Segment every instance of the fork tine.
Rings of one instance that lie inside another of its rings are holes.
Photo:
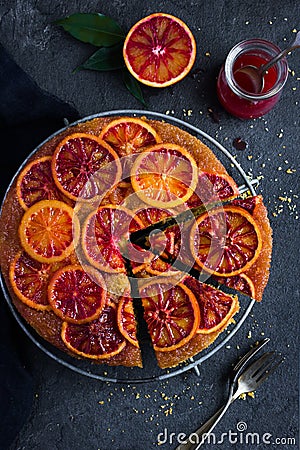
[[[253,377],[255,373],[271,359],[269,358],[273,358],[274,352],[273,350],[272,352],[268,352],[264,353],[261,357],[254,362],[247,368],[245,370],[241,375],[240,378],[251,377]]]
[[[252,374],[251,372],[251,377],[254,379],[258,379],[262,373],[264,373],[273,362],[276,358],[277,354],[276,356],[275,352],[270,352],[266,358],[261,361],[259,360],[257,361],[261,363],[256,366],[258,367],[253,367]]]
[[[234,370],[237,371],[243,366],[246,361],[247,361],[257,353],[263,346],[267,344],[270,340],[269,338],[265,338],[254,347],[246,354],[240,359],[234,367]]]
[[[271,365],[273,367],[271,367],[262,374],[258,378],[256,381],[258,386],[270,376],[276,369],[285,359],[286,358],[282,357],[279,360],[278,358],[276,363],[273,362]],[[279,354],[278,356],[280,356]]]

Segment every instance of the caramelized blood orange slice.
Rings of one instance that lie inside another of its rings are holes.
[[[133,275],[141,272],[145,272],[148,274],[153,275],[166,276],[170,276],[174,275],[178,273],[177,269],[173,267],[172,263],[169,262],[162,258],[158,256],[152,255],[152,260],[148,262],[144,263],[135,264],[133,261],[131,264],[131,268]]]
[[[242,273],[239,273],[241,274],[231,277],[214,277],[215,280],[221,283],[246,295],[252,297],[250,298],[255,298],[255,289],[254,285],[252,281],[246,274]]]
[[[159,256],[151,254],[151,260],[144,263],[137,264],[133,262],[131,264],[133,275],[143,271],[151,275],[171,276],[178,273],[178,270],[174,267],[173,267],[172,263]]]
[[[143,227],[147,227],[160,221],[167,217],[171,216],[172,212],[162,208],[151,207],[147,207],[139,210],[136,214],[139,219],[142,223]]]
[[[92,268],[84,267],[77,265],[69,265],[58,270],[51,279],[48,288],[48,300],[55,314],[65,321],[73,323],[83,324],[91,321],[97,318],[100,314],[104,306],[106,298],[106,287],[103,279],[99,272]]]
[[[21,251],[16,256],[10,265],[9,276],[12,287],[16,295],[22,302],[35,309],[40,310],[45,310],[50,309],[47,294],[47,290],[49,279],[52,273],[50,264],[41,263],[33,259],[23,251]]]
[[[185,266],[187,271],[188,269],[193,267],[195,261],[193,256],[191,253],[189,244],[191,232],[191,224],[188,222],[183,222],[167,227],[164,231],[165,242],[166,244],[163,253],[157,258],[152,261],[146,268],[147,272],[153,274],[158,274],[160,270],[162,275],[171,275],[179,272],[179,267]]]
[[[173,264],[169,262],[160,257],[155,257],[152,261],[147,264],[146,264],[144,268],[146,272],[152,275],[171,276],[178,273],[178,270],[171,265]]]
[[[191,208],[200,206],[207,203],[218,202],[230,199],[236,197],[239,193],[237,185],[234,181],[229,175],[216,173],[200,172],[198,178],[196,189],[194,193],[187,201],[187,205]]]
[[[19,228],[19,236],[23,247],[28,254],[33,258],[42,263],[53,263],[65,259],[73,250],[76,245],[79,234],[79,223],[77,218],[73,213],[73,209],[68,205],[63,202],[55,200],[43,200],[31,206],[23,215]]]
[[[235,206],[227,205],[222,208],[217,208],[211,211],[208,211],[198,217],[192,228],[191,237],[191,251],[198,265],[207,272],[224,277],[237,275],[251,267],[258,257],[262,247],[262,242],[260,230],[258,225],[254,219],[248,212],[241,208]]]
[[[131,180],[133,188],[140,199],[147,204],[159,208],[171,208],[183,204],[194,192],[197,182],[198,170],[195,162],[191,155],[184,148],[175,144],[163,143],[151,147],[137,156],[131,170]]]
[[[133,26],[126,37],[123,49],[123,53],[126,66],[133,76],[143,83],[155,87],[164,87],[175,83],[184,78],[193,66],[196,54],[196,45],[195,40],[190,30],[184,22],[177,18],[171,15],[162,13],[156,13],[142,19]]]
[[[183,233],[185,233],[185,225],[187,224],[180,223],[179,224],[173,225],[165,229],[164,232],[166,239],[167,244],[165,249],[165,253],[167,256],[171,256],[173,259],[178,257],[181,248]]]
[[[101,202],[101,206],[104,205],[108,204],[119,205],[123,204],[125,207],[124,203],[129,196],[130,199],[131,194],[134,192],[132,187],[131,182],[121,181],[109,192],[107,194],[102,200]]]
[[[137,328],[134,311],[132,298],[128,296],[123,296],[120,301],[118,305],[117,320],[121,334],[132,344],[137,347],[139,346],[136,334],[137,332]]]
[[[192,277],[187,276],[183,282],[194,294],[198,301],[200,312],[200,321],[197,333],[206,334],[221,330],[229,324],[234,313],[238,311],[238,300],[237,296],[232,296],[225,293],[201,282]]]
[[[126,251],[131,251],[133,258],[135,255],[135,248],[129,244],[129,233],[135,231],[141,227],[141,223],[137,217],[129,210],[120,206],[108,205],[106,206],[100,206],[96,211],[92,211],[88,216],[83,226],[82,239],[82,247],[87,260],[94,266],[107,272],[126,273],[122,252],[126,246]]]
[[[71,351],[85,358],[98,359],[107,359],[121,352],[126,345],[126,341],[119,330],[117,322],[117,307],[113,302],[109,301],[107,305],[103,309],[99,317],[93,321],[85,324],[72,324],[67,322],[63,322],[61,336],[64,343]]]
[[[145,147],[161,142],[161,140],[156,131],[146,122],[138,118],[134,118],[124,117],[126,118],[117,119],[109,123],[102,131],[99,137],[110,145],[115,151],[121,157],[140,152]]]
[[[83,200],[88,200],[98,196],[103,196],[121,179],[121,165],[118,156],[112,148],[105,142],[101,140],[96,136],[83,133],[75,133],[64,138],[57,146],[52,159],[52,172],[54,180],[59,189],[68,197],[76,201],[79,197]]]
[[[50,200],[52,199],[63,200],[63,196],[61,192],[57,187],[53,179],[51,169],[51,164],[52,156],[46,156],[35,160],[30,163],[23,169],[18,178],[16,187],[17,191],[17,195],[20,205],[26,210],[35,203],[42,200]]]
[[[144,309],[144,315],[155,351],[171,351],[181,347],[191,340],[198,328],[200,320],[200,315],[198,303],[193,293],[184,285],[180,283],[173,285],[170,281],[164,280],[153,281],[144,285],[140,291],[140,295]]]
[[[150,236],[150,241],[151,247],[154,252],[151,259],[148,263],[141,264],[140,267],[133,266],[133,273],[136,273],[142,270],[146,270],[146,272],[152,275],[171,275],[177,271],[172,269],[172,264],[160,258],[159,254],[164,254],[164,249],[170,249],[173,245],[173,234],[165,232]],[[172,215],[171,211],[165,209],[152,207],[147,207],[135,213],[142,223],[143,227],[147,227]]]
[[[258,205],[262,203],[262,197],[258,195],[258,196],[249,197],[244,199],[236,199],[232,201],[232,205],[237,206],[239,206],[247,211],[252,215],[254,214],[257,205]]]
[[[144,226],[141,228],[145,228],[156,223],[172,215],[170,211],[160,208],[150,207],[146,207],[136,212],[136,216],[142,224]],[[149,243],[151,246],[151,248],[156,255],[162,252],[167,244],[165,235],[161,232],[156,233],[152,232],[149,237]]]

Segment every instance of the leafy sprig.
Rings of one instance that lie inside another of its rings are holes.
[[[61,26],[75,38],[82,42],[91,44],[100,48],[93,53],[88,59],[74,70],[74,72],[81,70],[90,70],[103,71],[122,70],[123,80],[124,84],[130,93],[146,107],[141,85],[129,72],[126,67],[123,56],[123,44],[126,36],[119,24],[114,19],[99,13],[76,13],[54,23]]]

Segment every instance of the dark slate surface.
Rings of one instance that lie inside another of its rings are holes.
[[[298,448],[298,351],[299,277],[298,248],[299,238],[298,197],[299,173],[299,51],[289,57],[291,72],[279,105],[264,118],[244,122],[229,116],[216,101],[215,78],[226,54],[234,44],[243,39],[253,37],[268,38],[283,48],[299,28],[300,7],[297,1],[224,1],[160,1],[114,0],[108,2],[71,0],[67,1],[1,0],[0,5],[0,42],[18,65],[29,75],[28,79],[1,50],[0,75],[0,119],[2,142],[1,187],[2,193],[21,161],[39,142],[61,126],[63,117],[76,118],[102,111],[120,108],[141,108],[140,104],[124,89],[119,73],[82,72],[72,75],[72,70],[93,52],[92,48],[73,39],[53,24],[54,20],[75,12],[101,12],[117,19],[125,30],[142,17],[157,11],[164,11],[178,16],[189,25],[197,41],[198,51],[195,67],[196,73],[174,86],[163,90],[144,89],[149,110],[171,114],[201,128],[226,146],[237,158],[247,173],[261,178],[258,191],[264,195],[274,233],[274,254],[270,280],[261,304],[256,305],[244,325],[225,347],[201,366],[199,378],[193,371],[164,382],[132,386],[107,383],[86,378],[59,365],[35,347],[16,327],[5,307],[0,312],[6,324],[1,335],[1,413],[5,418],[0,420],[1,450],[6,448],[10,439],[15,439],[10,449],[38,450],[67,449],[136,450],[157,448],[167,429],[167,442],[159,446],[165,450],[175,448],[177,433],[189,433],[208,418],[225,400],[224,388],[231,364],[252,345],[265,336],[272,338],[268,348],[281,350],[287,360],[256,394],[254,399],[237,400],[216,430],[216,437],[221,440],[221,432],[237,432],[238,423],[245,422],[248,432],[259,433],[259,449],[271,448],[263,439],[282,439],[276,448],[285,449]],[[202,448],[245,449],[255,446],[240,442],[245,433],[238,432],[236,444],[225,437],[222,444],[208,444]],[[8,406],[3,408],[4,384],[7,378],[5,370],[11,370]],[[232,142],[238,136],[249,144],[245,151],[235,151]],[[288,445],[287,438],[295,438],[297,443]]]

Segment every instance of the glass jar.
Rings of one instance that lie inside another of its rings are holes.
[[[261,39],[251,39],[242,41],[233,47],[229,53],[220,71],[217,82],[217,92],[219,100],[223,107],[231,114],[242,119],[250,119],[262,116],[271,110],[279,100],[282,89],[286,81],[288,74],[288,65],[285,57],[272,66],[264,75],[264,83],[262,91],[258,93],[251,92],[251,83],[243,81],[237,71],[244,66],[254,66],[258,68],[269,61],[281,51],[279,47],[268,41]]]

